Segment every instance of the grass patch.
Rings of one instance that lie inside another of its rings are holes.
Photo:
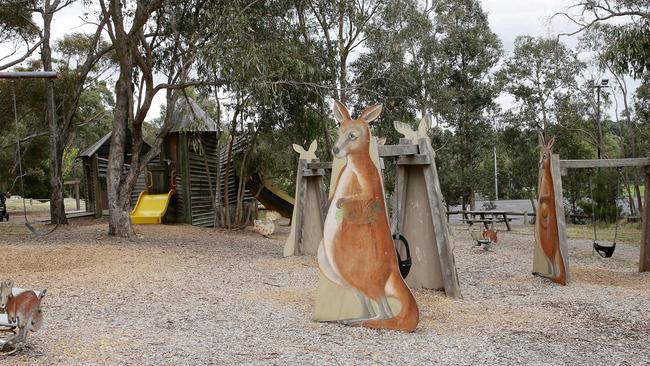
[[[645,187],[644,185],[640,185],[640,188],[639,186],[641,196],[643,197],[645,193]],[[634,185],[630,185],[630,187],[629,188],[633,195],[635,195],[635,192]],[[627,194],[627,192],[624,193]]]
[[[641,238],[641,227],[640,223],[631,223],[623,225],[619,225],[617,237],[617,242],[625,242],[634,245],[639,245]],[[593,225],[567,225],[567,237],[575,239],[588,239],[593,240],[594,238]],[[599,241],[604,241],[611,242],[614,240],[615,230],[615,224],[598,224],[596,230],[597,236]]]
[[[41,202],[36,200],[31,200],[31,205],[29,197],[25,201],[25,207],[28,212],[49,212],[50,208],[50,204],[49,201],[45,202]],[[6,200],[7,210],[8,212],[12,213],[23,212],[23,201],[19,196],[15,196]],[[76,200],[73,198],[65,198],[64,204],[66,208],[66,211],[76,210]],[[80,202],[80,206],[82,210],[85,209],[85,201],[82,199]]]

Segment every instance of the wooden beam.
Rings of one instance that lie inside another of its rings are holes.
[[[400,156],[407,155],[414,155],[419,153],[418,145],[378,145],[378,152],[380,157]]]
[[[611,159],[589,160],[560,160],[560,168],[563,169],[590,168],[601,168],[624,167],[635,167],[650,166],[650,158],[627,158],[623,159]]]
[[[640,247],[639,272],[650,271],[650,169],[646,169],[645,174],[645,185],[644,210],[642,218],[642,233]]]
[[[321,169],[303,169],[302,171],[302,175],[303,177],[307,177],[324,176],[325,174],[325,170]]]
[[[332,168],[332,162],[311,162],[306,164],[306,169],[320,169],[331,170]]]
[[[432,163],[427,155],[417,154],[418,155],[402,156],[398,157],[397,165],[428,165]]]

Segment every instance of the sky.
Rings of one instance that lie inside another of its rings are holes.
[[[554,13],[563,10],[572,3],[572,0],[482,0],[483,10],[488,13],[488,17],[491,29],[501,38],[506,56],[512,52],[515,38],[519,35],[544,36],[554,36],[562,32],[566,32],[575,28],[569,23],[559,18],[551,19]],[[65,33],[83,30],[83,22],[80,18],[85,11],[83,7],[77,4],[65,9],[55,16],[52,32],[55,39],[62,37]],[[159,93],[155,99],[147,119],[148,121],[159,116],[161,106],[164,102],[164,93]],[[574,48],[577,43],[577,36],[572,37],[563,37],[561,41]],[[499,101],[505,109],[513,102],[508,96],[500,96]],[[0,54],[5,53],[0,50]]]

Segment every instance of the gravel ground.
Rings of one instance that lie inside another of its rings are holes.
[[[59,229],[46,238],[12,234],[0,235],[0,278],[13,278],[20,287],[48,288],[48,296],[44,300],[45,326],[40,332],[32,333],[22,353],[0,357],[0,364],[153,364],[211,364],[418,365],[435,363],[460,365],[481,364],[542,364],[633,365],[650,364],[650,273],[637,274],[638,246],[619,244],[613,259],[604,261],[592,254],[588,240],[569,240],[572,284],[565,288],[530,275],[532,256],[532,227],[519,228],[516,233],[500,233],[500,243],[488,252],[473,251],[468,231],[455,226],[456,259],[464,300],[450,300],[438,291],[416,291],[422,319],[415,334],[370,330],[310,321],[319,269],[313,257],[282,258],[282,247],[289,228],[283,226],[273,238],[263,238],[251,231],[224,232],[187,226],[139,226],[137,240],[108,238],[106,221],[85,220]],[[9,227],[0,225],[0,232]]]

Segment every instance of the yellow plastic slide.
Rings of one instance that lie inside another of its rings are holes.
[[[147,194],[146,191],[141,192],[136,205],[130,215],[132,224],[160,224],[162,219],[166,212],[171,198],[176,191],[172,190],[166,194]]]

